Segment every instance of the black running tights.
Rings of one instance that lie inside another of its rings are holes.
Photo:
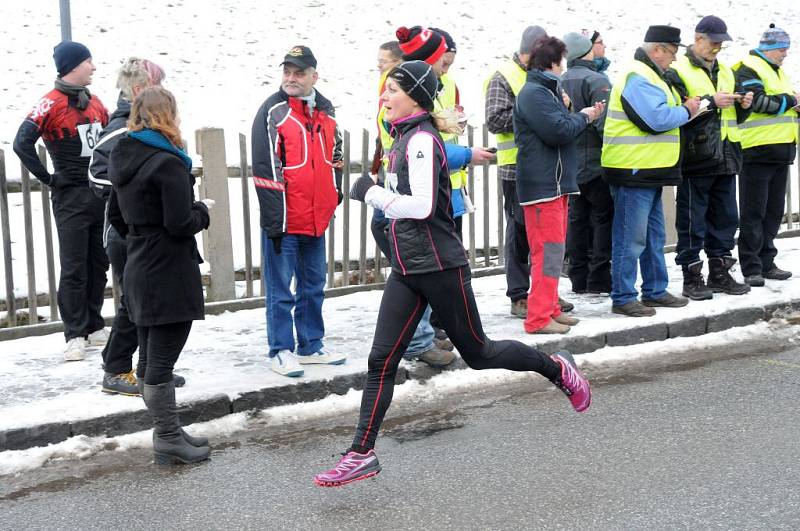
[[[353,448],[373,448],[382,421],[392,399],[395,375],[400,361],[428,303],[439,316],[444,329],[468,366],[474,369],[502,368],[515,371],[531,371],[539,373],[552,381],[560,376],[560,366],[544,353],[519,341],[505,340],[494,341],[485,336],[471,286],[471,274],[468,266],[438,272],[404,276],[393,272],[388,278],[381,302],[375,334],[368,362],[368,373],[363,393],[359,420],[353,444]]]

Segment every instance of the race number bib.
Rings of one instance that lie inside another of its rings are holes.
[[[97,145],[102,127],[101,123],[97,122],[87,124],[82,124],[77,126],[77,130],[82,144],[81,155],[83,157],[90,157],[95,146]]]

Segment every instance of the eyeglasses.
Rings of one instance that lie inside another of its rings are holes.
[[[677,54],[679,49],[678,47],[673,48],[666,46],[661,46],[661,48],[669,53],[672,57],[676,57]]]
[[[604,41],[601,39],[594,41],[595,46],[596,45],[606,46],[604,44]]]

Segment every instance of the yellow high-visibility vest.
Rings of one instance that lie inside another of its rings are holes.
[[[385,127],[384,122],[385,108],[381,105],[377,118],[377,123],[380,137],[380,141],[383,148],[384,158],[383,157],[384,166],[387,162],[386,156],[390,150],[394,139],[391,136],[387,127]],[[388,74],[392,70],[388,70],[380,75],[379,88],[383,87]]]
[[[514,139],[514,135],[511,131],[510,133],[495,134],[497,146],[497,166],[516,165],[517,149]],[[495,72],[500,73],[508,82],[514,96],[516,98],[526,81],[527,72],[516,63],[512,58],[499,66]],[[484,83],[484,96],[488,91],[488,86],[494,74],[494,72]]]
[[[447,109],[452,109],[456,107],[457,92],[457,88],[454,80],[448,74],[444,74],[439,78],[443,87],[434,102],[434,113]],[[455,190],[467,185],[467,172],[462,169],[457,169],[450,172],[451,187]],[[451,133],[441,133],[442,138],[445,143],[458,144],[458,135]]]
[[[627,169],[649,169],[673,167],[677,164],[680,154],[680,129],[676,128],[661,134],[652,135],[640,129],[630,121],[622,106],[621,96],[630,75],[637,74],[645,78],[649,83],[660,88],[664,92],[669,107],[680,106],[679,97],[653,69],[641,61],[635,61],[614,85],[611,91],[605,125],[601,161],[603,167]]]
[[[797,142],[798,128],[797,124],[798,114],[795,110],[789,108],[780,115],[751,112],[745,122],[739,125],[742,148],[746,149],[763,145],[791,143]],[[776,72],[766,60],[757,56],[749,55],[734,67],[737,71],[741,65],[749,67],[756,73],[763,83],[765,92],[768,96],[783,94],[793,94],[794,91],[790,80],[782,67]]]
[[[674,62],[672,67],[679,75],[683,81],[690,97],[699,96],[712,96],[720,91],[728,93],[733,93],[735,89],[735,81],[732,69],[718,62],[719,67],[716,87],[712,82],[706,70],[692,64],[687,56],[683,55]],[[735,142],[741,141],[737,125],[735,105],[720,110],[721,130],[721,140],[728,139]]]

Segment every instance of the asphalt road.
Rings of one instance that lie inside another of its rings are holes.
[[[800,525],[800,383],[800,351],[788,337],[769,334],[759,340],[651,360],[590,368],[594,392],[592,408],[586,414],[575,414],[562,394],[531,384],[535,377],[509,385],[472,389],[423,402],[407,401],[392,408],[377,450],[384,470],[375,478],[332,490],[314,487],[311,475],[333,464],[350,439],[356,412],[346,411],[333,418],[291,424],[267,431],[255,424],[245,431],[215,443],[212,461],[199,465],[173,468],[153,466],[149,451],[105,452],[83,460],[65,460],[15,478],[0,478],[0,528],[9,529],[423,529],[797,529]]]

